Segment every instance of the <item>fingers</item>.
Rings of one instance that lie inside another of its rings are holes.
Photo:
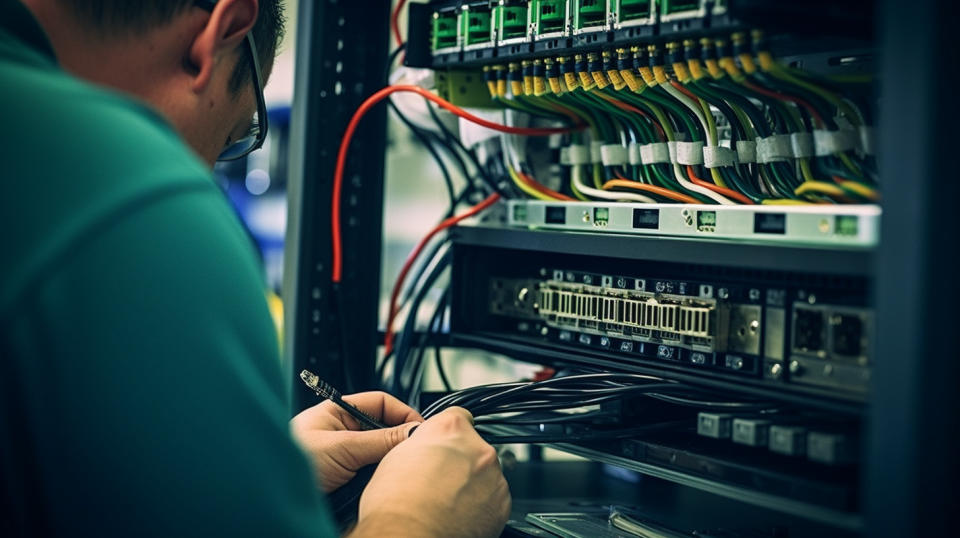
[[[378,420],[382,421],[389,425],[403,424],[416,421],[420,422],[425,421],[421,415],[398,399],[386,393],[377,391],[371,391],[343,396],[343,400],[357,407]]]
[[[344,458],[349,459],[351,470],[355,471],[364,466],[379,462],[389,451],[402,442],[407,439],[410,430],[420,424],[419,422],[412,422],[394,427],[367,431],[348,432],[347,437],[343,437],[337,450],[342,452]]]

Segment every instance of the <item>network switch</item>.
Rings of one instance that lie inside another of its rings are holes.
[[[786,274],[780,284],[748,283],[722,280],[663,278],[542,267],[529,270],[528,276],[490,276],[486,283],[489,314],[506,321],[496,324],[504,334],[530,339],[540,345],[558,346],[613,356],[620,362],[642,364],[651,362],[704,372],[718,372],[761,379],[768,383],[836,389],[838,394],[863,394],[869,384],[870,370],[868,341],[872,332],[870,310],[862,306],[866,292],[846,287],[837,289],[796,287]]]

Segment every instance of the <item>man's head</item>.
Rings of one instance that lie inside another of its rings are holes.
[[[282,0],[225,0],[203,2],[194,0],[24,0],[46,31],[64,68],[83,78],[135,95],[157,108],[177,129],[191,147],[211,164],[227,144],[245,135],[256,108],[252,65],[247,50],[246,36],[248,32],[254,37],[264,80],[271,69],[277,44],[282,36]]]

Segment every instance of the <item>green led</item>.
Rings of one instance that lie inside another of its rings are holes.
[[[859,231],[859,220],[857,216],[851,215],[837,215],[835,218],[835,224],[834,228],[836,235],[843,236],[857,236]]]
[[[598,207],[594,209],[594,225],[601,226],[606,226],[609,221],[609,208],[605,207]]]
[[[513,206],[513,221],[522,223],[527,221],[527,207],[524,205],[518,204]]]

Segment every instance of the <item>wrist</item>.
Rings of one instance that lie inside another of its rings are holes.
[[[416,536],[426,538],[439,537],[443,535],[431,526],[430,521],[425,521],[413,515],[405,513],[387,513],[378,511],[367,514],[361,516],[356,525],[347,536],[351,538],[358,538],[375,537],[380,538]]]

